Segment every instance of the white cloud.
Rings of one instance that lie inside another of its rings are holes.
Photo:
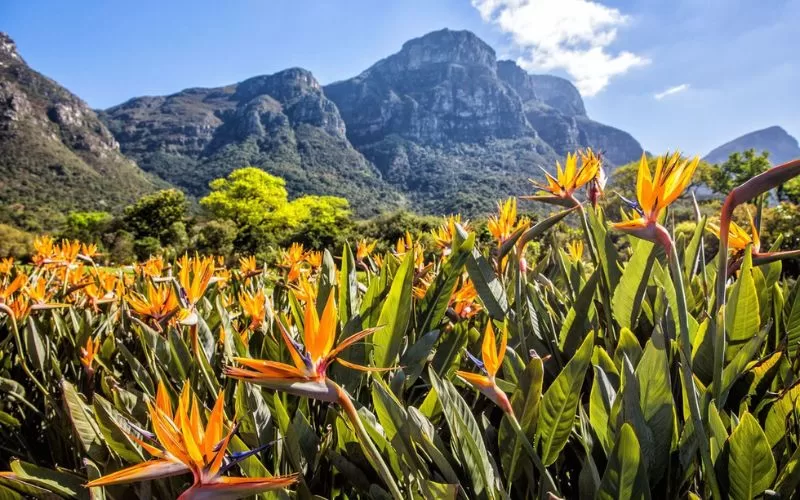
[[[648,59],[627,51],[612,53],[607,50],[617,36],[617,30],[629,22],[630,18],[618,10],[590,0],[470,0],[483,19],[496,25],[503,31],[511,35],[515,45],[525,54],[516,61],[523,67],[530,70],[545,70],[564,69],[574,80],[576,85],[584,96],[595,95],[606,87],[612,77],[626,72],[632,68],[648,64]]]
[[[682,92],[688,90],[690,87],[690,85],[686,83],[671,87],[661,92],[654,94],[654,98],[657,100],[660,100],[668,96]]]

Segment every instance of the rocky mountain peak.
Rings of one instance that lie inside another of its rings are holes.
[[[586,110],[580,93],[574,85],[566,79],[551,75],[543,75],[529,74],[514,61],[504,60],[497,62],[498,76],[515,89],[523,101],[535,100],[546,105],[567,116],[586,116]]]
[[[0,59],[9,59],[24,63],[24,61],[19,54],[17,50],[16,45],[12,38],[8,34],[4,32],[0,32]]]
[[[508,84],[516,91],[523,101],[540,100],[535,88],[532,76],[514,62],[509,60],[502,60],[497,62],[497,75]]]
[[[800,157],[800,146],[797,139],[789,134],[786,130],[779,126],[771,126],[766,128],[748,133],[718,147],[711,151],[704,159],[712,163],[721,163],[727,160],[730,154],[737,152],[743,152],[749,149],[754,149],[759,153],[763,151],[769,151],[769,161],[774,165],[780,164]]]
[[[236,93],[234,97],[239,100],[248,100],[260,95],[267,94],[279,101],[290,101],[308,93],[322,94],[322,87],[310,71],[302,68],[290,68],[274,74],[257,76],[244,81],[237,85]]]
[[[402,63],[405,69],[416,69],[428,64],[436,64],[440,63],[483,66],[495,68],[496,64],[496,55],[494,50],[487,44],[473,33],[465,30],[454,30],[445,29],[429,33],[421,37],[413,39],[405,43],[399,53],[391,57]]]
[[[348,137],[354,145],[373,143],[393,134],[418,143],[463,142],[479,142],[494,138],[535,137],[535,133],[526,122],[520,97],[505,83],[498,78],[495,51],[472,32],[444,29],[406,42],[399,52],[378,62],[357,77],[325,86],[324,93],[336,103],[348,127]]]

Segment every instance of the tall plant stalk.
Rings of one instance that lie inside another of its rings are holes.
[[[722,499],[710,452],[710,447],[703,422],[698,398],[694,381],[691,356],[691,346],[689,334],[688,312],[685,294],[682,271],[674,243],[670,241],[668,257],[669,265],[676,291],[676,296],[679,321],[680,338],[679,347],[681,372],[684,386],[687,394],[692,421],[696,438],[697,439],[704,471],[711,489],[712,497],[716,499]]]
[[[715,397],[718,397],[721,390],[726,336],[726,330],[724,318],[724,309],[726,302],[726,289],[728,265],[728,246],[730,225],[734,211],[736,207],[768,192],[800,174],[800,159],[796,159],[772,168],[750,179],[732,190],[726,198],[721,210],[719,230],[719,253],[716,286],[716,302],[715,315],[717,319],[717,324],[714,353],[714,365],[713,382]]]
[[[547,469],[544,465],[535,449],[526,436],[519,422],[513,413],[505,413],[517,435],[518,440],[522,442],[522,444],[541,476],[545,486],[546,492],[559,495],[558,489],[554,480]]]
[[[54,405],[50,392],[43,386],[39,380],[30,370],[25,359],[25,350],[20,337],[17,323],[12,310],[6,304],[0,304],[0,311],[4,312],[8,317],[14,339],[16,344],[21,367],[26,375],[42,394],[46,402]]]
[[[601,271],[600,290],[601,302],[607,326],[607,329],[613,342],[617,341],[616,333],[614,327],[611,305],[610,290],[610,283],[607,282],[606,273]],[[601,268],[602,266],[594,239],[593,233],[591,231],[586,212],[582,204],[573,198],[579,212],[584,234],[590,253],[593,262],[596,268]]]
[[[379,474],[388,487],[393,498],[397,500],[402,500],[403,496],[388,467],[377,448],[373,442],[363,424],[355,406],[347,393],[340,387],[334,384],[336,392],[338,396],[338,403],[343,409],[354,428],[363,451],[377,469]]]

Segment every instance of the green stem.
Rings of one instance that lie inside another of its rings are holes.
[[[345,391],[331,381],[330,383],[334,385],[338,396],[338,403],[344,410],[355,430],[361,447],[388,487],[393,497],[397,500],[402,500],[403,496],[389,469],[365,428],[352,401]]]
[[[514,286],[515,292],[515,305],[516,309],[515,320],[517,324],[517,330],[519,337],[523,353],[528,353],[529,351],[524,330],[523,317],[524,309],[523,296],[523,292],[526,282],[526,277],[520,266],[520,256],[518,252],[524,252],[524,247],[519,250],[515,248],[511,252],[515,274]],[[526,296],[524,300],[528,300]]]
[[[709,442],[702,420],[699,402],[693,376],[691,356],[691,345],[689,335],[688,313],[685,294],[682,271],[680,267],[677,253],[674,242],[670,240],[668,259],[675,287],[679,320],[680,339],[679,344],[679,351],[681,359],[680,367],[684,385],[687,394],[692,421],[699,448],[704,470],[712,493],[712,497],[716,499],[722,499],[711,456]]]
[[[25,353],[18,329],[17,323],[12,310],[4,304],[0,304],[0,311],[5,312],[10,322],[12,331],[17,347],[21,367],[26,375],[34,384],[42,394],[46,402],[52,403],[50,392],[43,386],[30,370],[25,359]]]
[[[547,492],[555,495],[560,496],[559,492],[554,480],[544,465],[536,451],[528,439],[515,416],[511,413],[506,413],[507,416],[519,439],[528,453],[534,465],[540,473],[544,482]]]
[[[617,342],[616,333],[615,333],[611,306],[610,289],[610,283],[607,282],[607,276],[602,267],[598,254],[593,235],[590,228],[587,215],[582,204],[574,200],[579,211],[584,233],[595,268],[601,269],[600,291],[601,301],[610,339],[615,343]]]

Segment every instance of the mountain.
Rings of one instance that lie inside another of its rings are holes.
[[[510,61],[497,61],[495,51],[471,32],[442,30],[406,42],[399,52],[380,61],[356,77],[322,87],[308,70],[293,68],[218,88],[192,88],[167,96],[141,96],[97,113],[72,93],[27,66],[9,36],[0,35],[0,221],[33,228],[39,223],[54,226],[60,214],[74,209],[118,210],[146,192],[174,184],[195,197],[206,194],[209,182],[245,165],[254,165],[285,178],[290,194],[327,194],[347,197],[358,216],[367,216],[400,206],[431,213],[458,211],[473,214],[491,210],[499,198],[531,191],[527,179],[541,176],[539,167],[549,168],[567,152],[588,145],[602,150],[611,164],[623,164],[639,156],[641,147],[629,134],[588,119],[579,91],[563,78],[529,74]]]
[[[12,39],[4,33],[0,34],[0,221],[31,229],[50,228],[65,211],[94,209],[113,210],[133,201],[143,194],[165,184],[154,180],[121,154],[116,140],[91,109],[80,99],[56,83],[30,68],[19,54]]]
[[[347,137],[382,173],[385,180],[407,195],[416,209],[438,213],[459,209],[468,212],[490,211],[496,199],[531,191],[527,179],[541,176],[540,166],[550,168],[559,157],[579,147],[591,146],[605,151],[609,162],[618,165],[634,160],[643,150],[629,134],[588,119],[579,92],[568,81],[552,76],[530,75],[510,61],[498,61],[494,50],[471,32],[444,29],[406,42],[399,52],[378,62],[356,77],[324,86],[325,94],[337,105],[347,126]]]
[[[209,182],[243,166],[252,165],[284,178],[291,195],[306,193],[346,196],[360,215],[371,215],[386,207],[400,206],[404,198],[383,182],[378,172],[348,141],[345,134],[345,125],[335,105],[324,94],[320,85],[308,70],[293,68],[271,75],[254,77],[240,83],[218,88],[192,88],[165,97],[139,97],[104,111],[101,116],[121,145],[124,153],[137,161],[141,167],[197,196],[207,193]]]
[[[721,163],[727,160],[730,154],[737,152],[742,152],[748,149],[754,149],[758,152],[768,151],[770,161],[774,166],[800,157],[800,146],[797,139],[792,136],[779,126],[773,126],[746,134],[716,148],[706,155],[704,159],[711,163]]]
[[[530,75],[512,61],[499,61],[497,67],[498,76],[515,90],[523,101],[524,113],[530,124],[549,145],[561,156],[580,148],[591,147],[602,151],[607,161],[616,166],[622,165],[634,160],[642,154],[642,147],[629,133],[589,119],[579,92],[568,80],[550,75]]]
[[[285,178],[290,194],[313,193],[347,196],[358,215],[370,215],[387,208],[405,206],[420,212],[445,213],[457,210],[471,214],[492,210],[497,199],[530,191],[529,178],[541,176],[540,166],[549,168],[567,152],[588,145],[603,150],[611,164],[624,164],[640,156],[642,147],[626,133],[588,119],[579,91],[567,81],[553,76],[530,75],[510,61],[498,62],[494,50],[471,32],[442,30],[406,42],[399,52],[380,61],[356,77],[322,87],[309,71],[297,68],[219,88],[191,88],[169,96],[135,98],[100,114],[126,154],[143,168],[199,197],[207,192],[208,182],[244,165],[254,165]]]

